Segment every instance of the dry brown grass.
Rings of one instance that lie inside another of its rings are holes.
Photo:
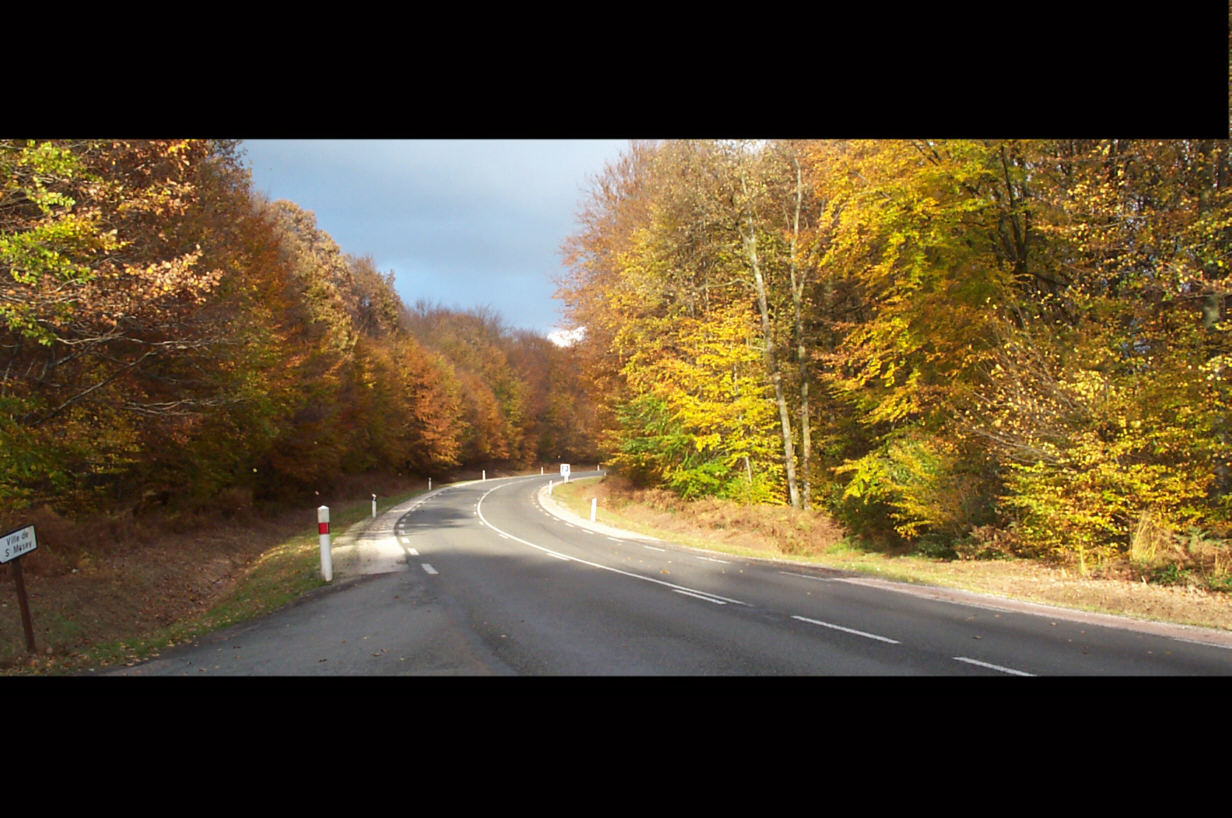
[[[893,550],[868,548],[849,538],[836,523],[821,512],[798,512],[786,507],[752,507],[711,499],[688,502],[665,490],[636,490],[613,475],[600,481],[575,484],[577,496],[598,497],[603,522],[690,545],[772,558],[806,561],[912,583],[922,583],[1093,612],[1116,614],[1149,620],[1232,630],[1232,595],[1210,590],[1194,576],[1167,584],[1147,582],[1128,565],[1106,566],[1097,575],[1023,559],[979,559],[973,551],[953,560],[929,558]],[[1194,555],[1210,545],[1201,542],[1185,543],[1172,539],[1167,547]],[[1000,555],[1004,550],[989,546],[981,552]]]
[[[646,528],[668,530],[728,546],[771,555],[817,555],[825,553],[843,539],[844,532],[830,517],[818,512],[799,512],[786,507],[744,505],[712,498],[687,501],[668,491],[657,489],[636,489],[618,477],[610,477],[587,487],[587,497],[597,497],[602,508],[612,510],[624,520]]]
[[[83,664],[98,663],[97,649],[104,644],[123,655],[123,643],[138,643],[152,635],[200,618],[235,589],[237,583],[266,554],[291,539],[307,534],[316,543],[316,506],[324,504],[336,510],[347,504],[360,507],[371,490],[383,497],[409,491],[406,481],[382,476],[351,480],[324,494],[311,493],[290,509],[258,511],[250,506],[221,513],[95,515],[86,520],[71,520],[45,507],[25,512],[1,530],[34,523],[38,539],[38,549],[20,558],[35,632],[35,655],[28,654],[11,565],[0,566],[0,672],[81,670]]]
[[[133,639],[201,614],[225,594],[261,554],[294,534],[315,527],[315,516],[303,510],[270,517],[225,521],[180,532],[167,522],[144,521],[117,532],[109,524],[103,532],[43,512],[33,515],[40,547],[21,559],[35,634],[36,656],[47,662],[83,654],[102,643]],[[0,668],[40,664],[26,653],[24,633],[11,568],[0,569]]]

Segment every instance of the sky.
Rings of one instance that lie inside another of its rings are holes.
[[[332,237],[344,253],[371,257],[378,271],[394,273],[396,290],[408,308],[420,300],[462,310],[485,307],[499,314],[507,326],[548,335],[564,322],[553,279],[563,271],[560,245],[577,227],[575,217],[593,178],[617,160],[628,144],[626,140],[305,140],[243,140],[254,189],[273,200],[286,199],[315,214],[317,226]]]

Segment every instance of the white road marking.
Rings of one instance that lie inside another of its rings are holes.
[[[730,561],[710,557],[702,556],[698,556],[698,559],[710,561],[719,563],[724,564],[730,564]]]
[[[661,552],[665,552],[667,549],[646,545],[642,546],[648,550],[658,551]]]
[[[421,566],[425,572],[431,575],[435,575],[439,573],[434,567],[427,563],[422,563]]]
[[[812,624],[841,631],[860,636],[893,644],[901,644],[898,641],[882,636],[840,626],[834,624],[795,615],[792,618]]]
[[[679,588],[672,589],[677,593],[711,602],[715,604],[727,604],[724,600],[700,593],[690,591]]]
[[[786,575],[818,581],[835,581],[835,578],[831,577],[821,577],[803,574],[787,571],[779,571],[778,573]]]
[[[1202,641],[1175,636],[1169,638],[1171,638],[1177,641],[1207,647],[1216,647],[1227,650],[1232,649],[1232,645]]]
[[[1036,675],[1029,673],[988,663],[964,657],[953,657],[954,660],[998,671],[1009,674],[1027,677],[1033,677]]]
[[[408,548],[408,553],[412,556],[418,556],[420,555],[416,548]]]
[[[506,534],[509,538],[554,557],[564,560],[575,562],[628,577],[664,586],[676,590],[693,594],[701,594],[713,600],[721,600],[726,603],[745,605],[749,604],[739,600],[701,592],[661,580],[612,567],[568,556],[502,531],[490,523],[482,513],[481,506],[484,499],[494,491],[505,486],[496,486],[480,497],[477,503],[476,510],[483,524],[499,534]]]

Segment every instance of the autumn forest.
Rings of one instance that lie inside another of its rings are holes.
[[[862,538],[906,543],[938,556],[1024,556],[1091,566],[1186,536],[1221,542],[1225,570],[1232,497],[1231,357],[1232,168],[1227,141],[1044,140],[920,140],[860,141],[680,141],[635,145],[595,183],[565,250],[568,270],[559,290],[574,323],[587,328],[586,372],[601,410],[602,445],[613,467],[644,485],[667,486],[684,497],[716,496],[825,511]]]
[[[371,258],[347,254],[294,202],[266,200],[252,192],[239,143],[220,140],[0,142],[0,504],[7,518],[41,504],[78,515],[277,501],[365,471],[422,476],[467,467],[601,460],[633,485],[830,515],[856,537],[907,544],[937,555],[1012,555],[1093,565],[1176,536],[1232,536],[1232,269],[1232,163],[1226,141],[1079,140],[671,141],[634,144],[593,180],[563,247],[557,295],[581,342],[562,348],[487,311],[404,303]]]
[[[455,466],[551,462],[595,455],[587,430],[593,413],[567,351],[534,334],[511,329],[486,308],[463,312],[423,303],[406,306],[394,291],[392,274],[376,270],[370,258],[347,255],[296,203],[266,201],[252,192],[238,142],[205,141],[81,141],[0,143],[0,319],[0,367],[0,504],[6,517],[41,504],[72,515],[217,507],[228,509],[315,495],[343,476],[375,471],[407,477],[447,474]]]

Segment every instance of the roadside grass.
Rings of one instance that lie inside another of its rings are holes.
[[[219,537],[213,551],[207,551],[202,537],[193,542],[201,573],[213,577],[206,589],[187,586],[182,575],[194,569],[184,561],[182,547],[175,562],[169,561],[166,551],[146,549],[143,554],[120,556],[104,554],[77,561],[79,566],[67,575],[26,580],[32,592],[31,615],[36,631],[36,652],[28,654],[15,599],[0,603],[0,675],[66,675],[90,673],[118,664],[131,664],[158,656],[160,651],[191,641],[210,632],[245,622],[291,603],[327,585],[321,576],[319,537],[303,511],[293,522],[282,521],[247,543],[237,544],[233,538]],[[331,529],[336,536],[371,517],[371,497],[331,505]],[[377,514],[425,492],[424,488],[377,500]],[[235,553],[219,554],[228,548]]]
[[[799,512],[783,507],[751,507],[718,500],[684,501],[666,492],[632,489],[615,477],[576,479],[554,487],[552,498],[586,520],[590,518],[591,498],[598,498],[596,521],[620,529],[697,548],[746,557],[811,564],[900,582],[941,587],[1087,611],[1232,631],[1232,599],[1228,594],[1194,583],[1148,582],[1144,579],[1089,576],[1081,571],[1020,558],[966,559],[873,548],[852,537],[817,512]]]

